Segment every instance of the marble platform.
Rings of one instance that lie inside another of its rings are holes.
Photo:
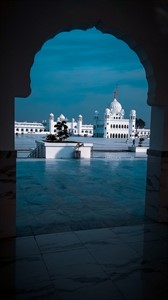
[[[137,225],[85,230],[57,233],[53,233],[36,235],[0,240],[0,271],[1,277],[0,284],[2,299],[7,299],[26,300],[30,299],[47,300],[112,300],[165,300],[168,294],[168,229],[167,225],[152,223]]]

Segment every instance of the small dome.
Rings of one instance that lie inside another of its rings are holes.
[[[110,109],[108,108],[105,109],[105,113],[106,115],[110,114]]]
[[[122,111],[122,107],[120,103],[118,102],[116,98],[111,102],[110,107],[112,113],[120,113]]]
[[[100,114],[99,113],[96,109],[94,113],[96,114],[94,115],[96,115]]]
[[[82,118],[82,115],[79,115],[78,118]]]
[[[60,121],[64,121],[65,119],[65,117],[62,113],[59,117]]]
[[[135,110],[131,110],[130,113],[130,114],[135,116],[136,115],[136,111]]]
[[[52,113],[50,113],[49,117],[50,119],[54,119],[54,114]]]

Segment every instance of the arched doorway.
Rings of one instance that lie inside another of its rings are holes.
[[[45,164],[45,170],[39,171],[39,174],[46,172],[44,176],[38,176],[36,171],[29,171],[29,174],[24,173],[18,174],[18,181],[17,185],[18,189],[18,194],[17,203],[22,203],[23,199],[26,199],[27,205],[27,211],[33,210],[33,215],[38,215],[38,226],[35,221],[28,223],[29,216],[25,218],[24,227],[26,228],[31,227],[33,231],[37,226],[39,231],[44,227],[51,230],[55,229],[64,231],[65,229],[74,228],[78,229],[91,228],[96,226],[109,226],[114,224],[116,200],[118,205],[122,205],[123,209],[119,210],[118,216],[115,222],[115,227],[118,224],[127,224],[133,222],[140,222],[140,218],[129,218],[127,211],[136,211],[135,206],[139,207],[142,223],[144,210],[144,183],[146,172],[146,164],[144,164],[144,173],[143,180],[136,177],[137,172],[133,175],[135,168],[132,164],[128,162],[130,166],[130,174],[131,181],[126,181],[119,176],[121,181],[121,187],[124,191],[126,201],[125,206],[127,209],[124,214],[124,205],[119,197],[123,197],[123,193],[118,193],[118,188],[117,177],[114,181],[115,173],[122,174],[121,169],[122,169],[121,162],[119,163],[114,162],[114,167],[110,161],[109,166],[106,164],[99,169],[99,162],[97,165],[97,173],[101,174],[96,178],[94,171],[96,167],[92,162],[88,163],[89,167],[87,169],[85,162],[81,163],[81,166],[72,163],[70,173],[63,162],[59,162],[62,166],[63,164],[64,176],[62,171],[59,176],[56,172],[60,167],[58,161],[55,165],[50,162]],[[33,94],[33,87],[36,92],[38,87],[41,93],[40,99],[41,103],[44,96],[45,106],[45,113],[48,108],[48,114],[52,111],[55,116],[55,120],[62,112],[69,120],[70,108],[66,109],[66,102],[67,98],[72,99],[71,104],[71,113],[74,112],[71,117],[75,117],[74,111],[76,107],[80,106],[80,100],[81,94],[75,98],[73,94],[73,90],[67,88],[69,87],[68,80],[73,85],[77,82],[74,89],[76,93],[83,88],[83,94],[86,95],[90,86],[90,91],[94,90],[95,95],[92,93],[92,97],[85,106],[87,105],[87,110],[83,111],[83,107],[77,112],[82,114],[85,120],[90,108],[90,103],[92,100],[92,114],[89,121],[92,121],[94,109],[99,109],[97,106],[96,96],[100,96],[103,89],[107,89],[106,84],[109,88],[110,94],[104,93],[101,100],[102,112],[102,116],[107,104],[109,104],[113,99],[113,93],[111,93],[111,86],[115,84],[116,78],[113,79],[114,83],[112,84],[112,79],[109,74],[104,83],[101,78],[108,73],[108,67],[114,69],[118,76],[116,64],[120,64],[120,68],[119,73],[127,73],[128,63],[129,65],[128,59],[123,58],[123,62],[120,57],[130,55],[131,75],[133,71],[133,68],[138,69],[142,77],[141,82],[143,81],[145,86],[143,99],[145,99],[141,104],[145,106],[146,95],[146,81],[143,70],[136,55],[128,48],[126,44],[121,41],[119,41],[109,34],[107,36],[94,28],[87,31],[76,30],[65,33],[63,32],[46,42],[39,53],[38,53],[31,71],[32,93]],[[138,102],[138,89],[135,97],[126,95],[126,91],[121,97],[121,92],[122,86],[118,86],[119,97],[124,109],[130,97],[135,103],[131,103],[130,109],[135,108],[139,115],[138,108],[136,108],[136,101]],[[115,53],[111,56],[113,57],[112,62],[108,57],[106,65],[105,62],[106,57],[104,52],[100,56],[101,46],[104,50],[105,45],[103,43],[104,39],[106,41],[108,52],[112,52],[115,43],[115,51],[117,52],[118,60],[114,57]],[[31,108],[31,112],[35,112],[34,116],[39,118],[40,111],[35,108],[37,99],[32,97],[22,104],[27,104],[27,109]],[[46,211],[50,211],[54,210],[55,212],[52,216],[52,224],[49,226],[51,222],[51,217],[47,219],[48,214],[47,213],[42,216],[43,212],[38,213],[38,208],[43,205],[43,202],[45,202]],[[90,43],[86,43],[87,38],[96,40],[96,48],[91,44],[92,54],[91,56],[92,60],[87,63],[88,50]],[[80,56],[81,52],[74,50],[75,44],[81,48],[82,53],[86,50],[86,54],[84,55],[85,63],[84,67],[82,61],[72,59],[75,56]],[[96,55],[98,46],[99,59],[94,72],[94,68],[91,64],[89,71],[88,67],[93,59],[93,53],[95,59]],[[17,233],[22,232],[23,222],[21,212],[17,220],[18,229]],[[67,65],[72,67],[68,73],[68,66],[61,65],[57,62],[55,67],[53,68],[54,60],[63,62],[65,60]],[[139,179],[139,190],[142,189],[139,193],[133,189],[133,183],[137,182]],[[38,169],[38,162],[34,163],[32,161],[27,163],[31,164],[33,169]],[[63,103],[62,110],[58,111],[61,103],[57,100],[61,95]],[[99,190],[101,179],[102,176],[102,187],[99,193],[99,201],[96,201],[98,196],[97,191]],[[48,88],[46,96],[44,93],[48,85],[45,80],[49,80],[49,86],[52,92],[51,93]],[[57,53],[57,48],[62,50],[65,53],[63,57]],[[72,191],[74,191],[74,199],[77,194],[76,207],[73,201],[72,195]],[[59,196],[62,185],[64,188],[65,196],[61,192],[61,202]],[[61,73],[66,74],[66,78],[61,82]],[[67,46],[69,43],[73,43],[73,54],[71,48]],[[51,53],[54,53],[58,57],[52,60]],[[80,223],[77,215],[74,217],[76,209],[80,217]],[[84,175],[82,176],[83,184],[80,181],[80,171]],[[93,77],[95,74],[96,80],[89,77],[90,71]],[[26,162],[24,164],[24,170],[30,170],[28,165],[25,168]],[[68,210],[62,204],[67,201]],[[95,87],[98,78],[98,93]],[[76,76],[81,77],[83,72],[84,74],[81,79],[82,83],[80,81]],[[120,139],[120,134],[116,133],[116,139]],[[140,209],[139,201],[141,197],[142,201],[142,204]],[[33,180],[26,179],[26,174],[29,178],[33,176]],[[115,155],[111,155],[111,160],[115,160]],[[52,199],[55,204],[51,209],[52,204],[50,199]],[[60,176],[62,184],[56,179]],[[57,92],[57,84],[59,91],[62,87],[61,93]],[[27,191],[26,195],[24,195],[24,186]],[[126,119],[130,118],[128,113],[125,116]],[[84,168],[89,176],[85,176]],[[128,86],[128,80],[126,76],[125,80]],[[73,222],[69,220],[73,215]],[[82,70],[80,70],[80,62],[82,65]],[[23,99],[18,99],[20,104]],[[32,185],[32,190],[27,188]],[[106,189],[102,190],[105,185],[107,185]],[[62,45],[66,46],[66,52]],[[47,58],[49,59],[49,63],[47,66]],[[41,87],[44,87],[44,91],[41,91]],[[21,167],[19,166],[19,171],[22,172]],[[101,210],[103,203],[105,208]],[[77,65],[77,76],[75,72]],[[73,178],[70,182],[69,176]],[[110,178],[107,183],[105,179]],[[27,182],[27,186],[25,186],[25,179]],[[51,95],[54,101],[50,100]],[[67,38],[68,43],[64,43]],[[40,108],[43,108],[43,104],[41,104]],[[42,116],[46,119],[46,114]],[[116,126],[120,129],[120,124]],[[74,187],[73,182],[77,182]],[[127,195],[127,190],[131,190]],[[75,43],[73,38],[77,39]],[[103,68],[102,65],[101,58],[103,61]],[[69,190],[69,199],[67,194]],[[31,194],[34,194],[33,199],[32,198]],[[34,207],[31,207],[34,201]],[[70,210],[70,206],[72,206],[71,213]],[[45,224],[42,223],[45,218]],[[54,49],[54,41],[56,45]],[[131,91],[131,83],[129,88]],[[127,100],[123,99],[127,96]],[[123,141],[124,147],[125,145],[125,141]],[[77,178],[74,174],[78,174]],[[84,185],[86,181],[88,185]],[[31,197],[32,201],[28,201]],[[112,200],[110,204],[109,198]],[[25,207],[25,215],[26,213],[26,205]],[[59,207],[58,211],[55,207]],[[80,214],[82,210],[84,214]],[[69,55],[71,59],[69,60],[68,61]],[[105,193],[108,189],[108,194]],[[48,51],[50,55],[48,58]],[[88,69],[88,76],[86,71]],[[46,79],[42,81],[43,77]],[[76,166],[76,173],[74,170]],[[27,118],[28,114],[24,117]],[[110,209],[111,211],[111,218],[110,215]],[[119,50],[121,53],[119,56]],[[45,68],[47,69],[45,74]],[[100,138],[99,142],[102,142]],[[19,165],[23,165],[18,162]],[[67,167],[69,164],[67,161]],[[52,184],[54,179],[54,185]],[[82,44],[85,48],[83,49]]]
[[[1,237],[15,235],[15,175],[16,161],[14,149],[14,135],[13,131],[14,121],[14,97],[27,97],[30,93],[30,70],[35,54],[41,47],[45,41],[57,33],[63,30],[70,30],[75,28],[86,29],[94,26],[104,32],[108,32],[119,38],[123,39],[138,55],[145,69],[149,87],[148,94],[148,103],[152,106],[151,135],[151,148],[148,155],[148,182],[146,196],[146,214],[150,217],[157,221],[164,222],[168,222],[167,209],[168,204],[167,201],[167,170],[166,165],[168,149],[167,131],[168,125],[168,113],[167,102],[168,86],[166,81],[167,75],[167,53],[166,24],[164,20],[162,22],[162,12],[166,11],[163,3],[133,3],[129,1],[119,3],[108,0],[105,7],[104,1],[84,1],[77,4],[75,0],[70,1],[66,1],[61,4],[54,1],[40,3],[38,2],[32,3],[25,1],[23,6],[20,1],[16,2],[10,2],[2,1],[2,65],[1,83],[2,83],[1,93],[2,97],[0,136],[3,141],[1,145],[1,162],[2,174],[4,174],[4,167],[11,170],[10,185],[7,170],[3,181],[1,211],[2,216],[1,221]],[[8,219],[3,216],[10,215]],[[156,184],[157,188],[153,188]]]

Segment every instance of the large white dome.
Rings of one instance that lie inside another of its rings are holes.
[[[120,113],[122,111],[122,107],[121,104],[116,100],[118,99],[114,99],[111,103],[110,106],[111,112],[114,113]]]

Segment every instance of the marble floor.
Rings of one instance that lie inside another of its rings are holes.
[[[116,159],[93,159],[73,160],[60,159],[56,160],[22,159],[17,161],[17,236],[36,235],[47,233],[66,232],[117,226],[141,224],[144,222],[144,212],[146,173],[146,159],[136,159],[132,156],[128,159],[126,152],[126,159],[120,153]]]
[[[143,224],[84,230],[24,236],[15,238],[0,240],[0,256],[1,264],[0,271],[1,299],[13,299],[24,300],[29,299],[50,300],[100,300],[162,300],[167,299],[168,291],[168,227],[167,225],[148,222]]]
[[[5,300],[101,300],[162,300],[167,299],[168,293],[168,226],[164,224],[158,224],[144,218],[144,201],[146,160],[125,159],[119,157],[114,160],[108,159],[101,159],[86,161],[79,160],[37,161],[20,160],[17,164],[17,238],[0,240],[0,299]]]

